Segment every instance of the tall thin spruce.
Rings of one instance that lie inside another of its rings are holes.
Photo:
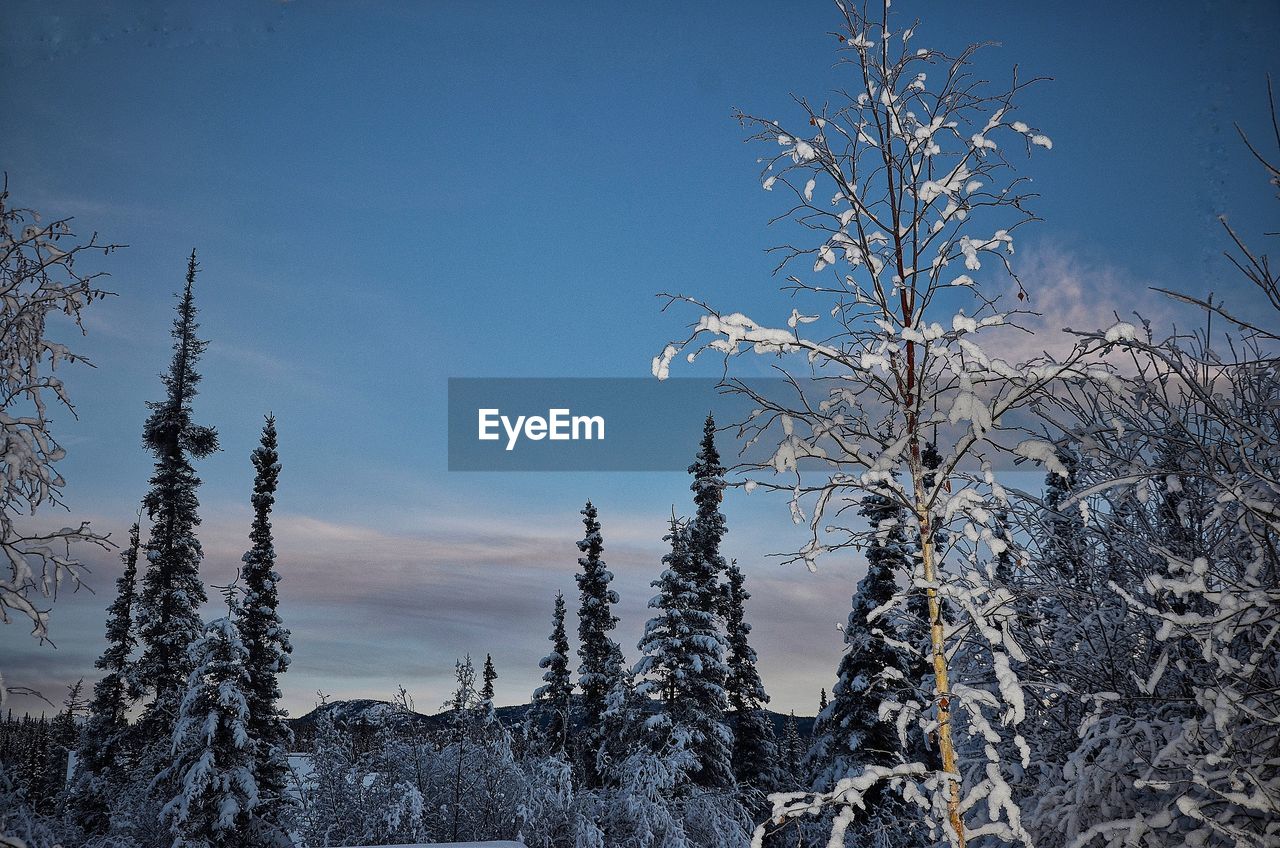
[[[280,469],[275,418],[267,415],[259,446],[250,454],[255,473],[252,501],[254,513],[250,536],[251,548],[243,555],[240,575],[244,591],[242,602],[236,609],[236,621],[246,652],[249,682],[245,692],[249,713],[246,725],[254,745],[253,769],[261,799],[254,814],[270,829],[281,829],[283,808],[288,805],[290,772],[287,756],[292,734],[284,720],[285,714],[278,706],[280,695],[278,676],[289,669],[291,649],[290,635],[278,612],[278,585],[281,577],[276,571],[271,515],[275,500]]]
[[[725,485],[725,471],[715,444],[715,420],[708,413],[698,454],[688,471],[694,477],[690,487],[694,494],[695,514],[689,526],[688,580],[691,592],[690,632],[685,637],[700,673],[687,678],[690,716],[693,725],[692,746],[699,764],[693,776],[701,786],[726,787],[732,785],[732,733],[724,720],[728,706],[724,687],[728,671],[725,661],[726,647],[723,634],[725,595],[724,575],[727,567],[719,548],[727,529],[726,519],[720,510]]]
[[[552,631],[549,637],[553,648],[538,664],[543,670],[543,685],[536,690],[533,699],[541,715],[548,750],[552,753],[563,752],[566,748],[570,719],[572,684],[568,663],[570,649],[565,628],[566,605],[563,594],[558,592],[555,600],[552,623]]]
[[[751,596],[745,587],[745,575],[735,562],[726,568],[727,586],[725,612],[726,639],[728,647],[728,673],[726,685],[727,700],[732,711],[734,732],[732,760],[735,777],[739,786],[762,792],[771,791],[778,783],[777,766],[778,750],[772,723],[764,709],[769,700],[756,666],[757,656],[749,641],[751,626],[745,619],[745,603]]]
[[[490,654],[486,654],[482,675],[482,688],[480,694],[481,700],[492,703],[495,695],[494,682],[498,676]]]
[[[601,777],[597,763],[597,755],[607,740],[605,713],[609,707],[608,696],[623,678],[623,660],[620,646],[609,636],[619,622],[612,609],[619,600],[617,592],[610,587],[613,577],[602,558],[603,540],[596,507],[588,500],[582,511],[585,534],[577,546],[584,555],[577,560],[581,571],[576,577],[580,592],[579,625],[579,683],[582,693],[582,729],[578,747],[581,766],[588,785],[599,785]]]
[[[199,572],[202,550],[194,530],[199,524],[197,490],[200,483],[191,460],[206,457],[219,448],[216,430],[192,422],[192,403],[200,377],[195,367],[208,342],[198,339],[194,287],[198,264],[193,250],[172,331],[174,355],[168,372],[161,378],[166,390],[165,400],[147,403],[152,412],[144,426],[143,443],[155,455],[155,464],[144,506],[153,525],[145,548],[148,565],[137,604],[138,631],[143,650],[134,672],[133,683],[153,696],[141,719],[148,739],[168,739],[176,719],[182,691],[192,666],[187,647],[203,633],[203,622],[198,610],[207,597]]]

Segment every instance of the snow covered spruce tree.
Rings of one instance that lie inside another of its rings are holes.
[[[41,223],[38,213],[11,205],[6,177],[0,192],[0,478],[0,602],[0,622],[10,623],[15,617],[30,624],[33,637],[47,641],[49,610],[41,607],[41,599],[52,599],[58,587],[78,585],[82,572],[69,550],[76,541],[107,546],[106,537],[93,533],[87,522],[53,531],[23,525],[42,507],[61,507],[65,482],[55,466],[66,454],[51,429],[50,406],[60,404],[74,414],[69,392],[56,370],[60,364],[88,361],[49,335],[51,318],[61,313],[83,334],[82,316],[85,309],[110,293],[96,287],[97,273],[82,273],[74,264],[88,252],[110,253],[117,246],[98,244],[96,236],[78,244],[69,218]],[[0,667],[0,707],[9,692]]]
[[[580,592],[579,623],[579,686],[582,693],[582,726],[575,746],[587,786],[599,785],[602,775],[598,760],[610,740],[606,717],[611,693],[626,684],[621,649],[610,635],[619,621],[612,611],[619,599],[616,591],[609,587],[613,577],[602,559],[603,538],[596,508],[589,500],[581,512],[586,534],[577,544],[583,555],[577,560],[581,571],[576,577]]]
[[[868,571],[858,585],[844,632],[845,649],[828,705],[818,718],[821,732],[814,735],[805,765],[813,791],[830,793],[842,779],[868,765],[889,768],[907,761],[895,728],[880,718],[881,703],[899,701],[905,680],[903,657],[893,645],[900,642],[892,632],[887,635],[882,629],[892,627],[882,611],[888,608],[897,593],[896,574],[910,576],[912,560],[903,529],[903,507],[888,495],[872,492],[863,496],[859,514],[866,518],[874,533],[867,548]],[[877,834],[893,834],[892,842],[910,844],[900,825],[903,811],[883,785],[870,787],[862,799],[867,812],[850,826],[849,835],[857,837],[857,844],[875,844]],[[915,698],[914,683],[907,683],[912,689],[907,696]]]
[[[655,699],[658,703],[658,714],[645,723],[645,740],[654,751],[661,751],[667,743],[677,699],[676,679],[688,666],[683,635],[688,626],[685,621],[692,591],[686,580],[688,552],[688,531],[685,522],[673,515],[670,520],[669,531],[663,540],[670,544],[670,551],[663,556],[664,571],[650,585],[658,591],[647,605],[656,612],[647,622],[637,647],[642,655],[633,670],[638,695]]]
[[[732,733],[724,721],[728,705],[724,688],[728,670],[725,660],[726,647],[723,634],[725,586],[722,581],[727,566],[719,548],[727,529],[725,518],[719,509],[726,484],[725,471],[715,444],[715,421],[708,413],[698,454],[688,470],[693,477],[690,487],[694,495],[695,513],[688,526],[687,582],[691,590],[688,621],[690,629],[685,636],[693,663],[687,682],[687,697],[690,702],[690,736],[697,765],[691,774],[699,785],[716,788],[733,786]]]
[[[1089,708],[1057,782],[1047,784],[1032,823],[1048,846],[1222,846],[1258,848],[1280,841],[1280,780],[1276,741],[1280,736],[1280,657],[1275,644],[1280,631],[1280,496],[1280,422],[1274,412],[1280,384],[1280,279],[1266,255],[1250,247],[1224,219],[1234,265],[1270,309],[1243,310],[1216,299],[1165,293],[1206,313],[1205,329],[1159,336],[1153,329],[1123,322],[1087,336],[1105,354],[1120,353],[1130,370],[1117,376],[1122,390],[1072,396],[1067,432],[1082,459],[1084,480],[1063,505],[1079,508],[1101,552],[1099,568],[1116,603],[1097,604],[1095,631],[1104,636],[1124,626],[1125,651],[1083,650],[1065,696],[1084,700]],[[1276,150],[1266,156],[1251,147],[1271,186],[1280,185],[1280,138],[1277,131]]]
[[[94,665],[105,673],[94,687],[87,720],[82,728],[73,783],[70,788],[70,806],[77,824],[88,834],[104,834],[108,829],[113,798],[120,785],[127,780],[128,758],[124,736],[128,723],[127,712],[132,700],[127,681],[131,655],[136,643],[132,625],[132,611],[135,598],[137,562],[140,548],[140,526],[135,522],[130,529],[129,545],[121,557],[125,569],[116,583],[116,597],[107,612],[106,635],[107,647]]]
[[[731,734],[723,720],[727,703],[723,684],[727,671],[723,658],[724,643],[717,612],[707,612],[694,556],[691,527],[673,518],[668,536],[672,549],[662,560],[667,567],[653,585],[659,592],[649,603],[656,613],[647,623],[639,647],[643,655],[632,673],[641,680],[637,686],[638,694],[656,698],[658,711],[645,722],[645,736],[652,751],[676,756],[679,751],[688,751],[688,763],[682,772],[701,786],[720,788],[732,785]]]
[[[870,786],[885,780],[918,804],[925,820],[955,846],[987,833],[1004,840],[1028,840],[1003,776],[1008,772],[997,747],[966,763],[957,758],[957,735],[1013,732],[1022,717],[1022,694],[1007,661],[1022,651],[1007,633],[987,627],[986,607],[1002,603],[983,562],[1004,548],[989,526],[992,509],[1006,498],[988,463],[1004,451],[1058,466],[1050,444],[1032,438],[1017,440],[1014,416],[1063,376],[1088,377],[1075,352],[1066,362],[1039,361],[1019,366],[984,352],[977,339],[1017,320],[1017,308],[1006,312],[998,300],[1002,288],[1022,299],[1028,296],[1009,265],[1015,230],[1033,217],[1005,153],[1051,147],[1050,139],[1014,115],[1021,81],[994,92],[968,71],[974,48],[955,56],[915,45],[916,26],[891,24],[887,2],[874,9],[840,1],[839,95],[819,105],[799,97],[799,125],[743,114],[736,117],[773,151],[764,158],[763,188],[787,194],[800,242],[782,249],[784,267],[807,266],[788,277],[787,288],[814,311],[793,309],[783,326],[769,325],[681,294],[668,296],[701,312],[690,335],[667,345],[652,363],[655,376],[665,379],[677,355],[758,353],[778,358],[791,380],[785,390],[758,390],[738,379],[725,383],[751,398],[758,409],[741,431],[752,444],[775,446],[749,484],[790,494],[792,518],[812,531],[796,558],[813,568],[823,556],[859,545],[867,530],[844,525],[840,516],[867,490],[880,492],[905,507],[908,540],[919,553],[921,567],[913,588],[925,594],[933,686],[926,700],[888,706],[904,734],[935,734],[943,768],[920,762],[862,767],[829,791],[802,798],[776,796],[775,817],[805,816],[818,807],[837,807],[832,838],[839,841]],[[994,658],[982,681],[953,679],[948,654],[962,636],[990,641]],[[940,445],[941,463],[928,486],[922,452],[931,438]],[[1003,701],[990,702],[985,684],[997,678]],[[895,594],[893,611],[904,608],[912,592]],[[956,610],[957,620],[946,620],[944,599]]]
[[[247,728],[253,747],[253,767],[260,800],[254,814],[260,831],[283,833],[285,812],[290,803],[286,791],[290,778],[288,751],[292,736],[277,702],[280,696],[278,676],[288,670],[292,650],[289,631],[284,627],[278,611],[278,584],[281,576],[276,572],[271,519],[280,470],[274,417],[267,415],[259,444],[250,456],[255,473],[252,503],[254,514],[250,535],[251,547],[243,556],[240,574],[244,595],[236,610],[236,623],[246,650],[248,719]]]
[[[243,847],[250,827],[250,816],[258,802],[258,790],[254,775],[253,745],[249,733],[249,690],[252,685],[247,668],[248,652],[232,618],[226,617],[212,621],[189,647],[189,661],[192,666],[172,734],[172,762],[156,779],[159,786],[176,786],[176,794],[161,810],[161,820],[173,830],[175,848]]]
[[[495,694],[494,683],[498,676],[490,654],[486,654],[485,662],[482,674],[482,687],[480,693],[480,700],[492,703]]]
[[[551,651],[540,660],[539,667],[544,669],[542,686],[535,690],[533,696],[538,722],[544,741],[543,749],[554,755],[566,751],[571,716],[572,696],[572,681],[568,665],[570,649],[565,628],[566,605],[563,594],[558,592],[555,600],[552,623],[552,631],[548,639],[552,644]]]
[[[148,403],[151,413],[144,426],[143,441],[157,458],[144,504],[153,525],[145,548],[148,567],[143,579],[135,616],[143,652],[134,669],[133,683],[153,696],[141,720],[147,737],[168,737],[176,719],[183,686],[191,670],[191,655],[187,650],[204,629],[198,610],[207,597],[199,572],[202,551],[194,530],[199,525],[197,491],[200,482],[190,460],[207,456],[219,448],[215,430],[192,422],[192,404],[200,377],[195,368],[208,342],[198,339],[194,287],[198,267],[193,250],[172,331],[174,354],[168,373],[162,376],[167,396],[161,401]]]
[[[763,706],[769,699],[756,667],[757,656],[749,641],[751,626],[745,619],[745,603],[752,596],[745,588],[745,576],[735,561],[726,568],[727,588],[724,610],[727,646],[728,650],[726,688],[727,701],[731,710],[733,737],[732,764],[737,784],[742,790],[763,793],[779,787],[778,772],[778,751],[772,723]]]

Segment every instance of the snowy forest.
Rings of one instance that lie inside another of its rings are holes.
[[[235,582],[213,586],[202,572],[200,463],[219,449],[220,432],[202,415],[199,391],[212,327],[199,321],[203,281],[216,273],[191,251],[176,295],[171,358],[138,426],[153,463],[147,490],[125,539],[65,517],[76,483],[62,478],[58,415],[76,408],[61,375],[83,363],[73,340],[106,297],[105,272],[122,247],[34,211],[0,193],[0,547],[0,609],[6,639],[47,639],[59,592],[91,579],[76,551],[106,549],[124,565],[116,585],[94,587],[105,608],[106,650],[43,716],[6,712],[0,727],[0,845],[4,848],[282,848],[508,842],[539,848],[989,848],[1003,844],[1043,848],[1263,848],[1280,844],[1280,281],[1266,250],[1275,231],[1241,232],[1223,216],[1215,238],[1238,297],[1157,288],[1195,322],[1186,327],[1106,312],[1048,338],[1036,329],[1037,279],[1020,271],[1014,241],[1038,219],[1028,177],[1055,142],[1018,104],[1035,79],[990,83],[972,69],[977,46],[953,55],[927,46],[928,26],[894,7],[837,0],[829,20],[840,90],[793,100],[781,115],[737,111],[786,239],[776,250],[776,285],[795,302],[787,315],[761,322],[696,292],[662,292],[652,378],[673,379],[705,358],[722,365],[721,390],[747,398],[754,411],[741,421],[706,419],[673,513],[655,503],[665,557],[653,564],[648,619],[639,633],[620,627],[608,514],[584,497],[575,581],[547,594],[541,686],[496,704],[505,670],[489,656],[459,656],[448,703],[419,705],[405,688],[387,703],[320,699],[312,714],[290,718],[279,702],[294,648],[280,586],[307,577],[278,567],[273,518],[280,479],[306,446],[283,441],[266,409],[244,498],[253,512]],[[844,650],[810,716],[772,712],[752,628],[752,582],[725,549],[727,497],[774,498],[778,523],[803,529],[805,542],[777,556],[799,579],[839,557],[866,561],[838,635]],[[1265,113],[1271,137],[1236,136],[1258,193],[1280,201],[1280,125],[1274,100],[1240,107]],[[28,686],[0,659],[0,706]],[[785,390],[762,394],[746,361],[763,362]]]

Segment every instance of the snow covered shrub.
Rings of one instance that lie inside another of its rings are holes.
[[[690,844],[672,797],[677,786],[683,782],[694,759],[686,750],[674,757],[664,757],[642,749],[631,755],[620,767],[621,785],[616,788],[596,790],[582,795],[584,817],[593,822],[604,835],[606,844],[634,846],[638,848],[683,848]]]
[[[624,845],[631,848],[745,848],[750,842],[751,821],[745,809],[732,791],[699,787],[690,780],[688,772],[699,763],[686,744],[677,743],[661,754],[643,747],[631,754],[617,771],[617,786],[583,793],[578,797],[578,842],[592,845],[598,831],[607,846]]]
[[[1082,704],[1077,742],[1059,776],[1047,772],[1036,824],[1044,846],[1221,846],[1259,848],[1280,842],[1280,460],[1280,333],[1276,311],[1241,318],[1222,302],[1172,295],[1226,323],[1232,339],[1212,335],[1213,320],[1197,335],[1173,334],[1161,341],[1150,328],[1123,323],[1088,337],[1105,353],[1121,352],[1132,370],[1116,378],[1121,390],[1076,397],[1068,406],[1077,424],[1065,434],[1086,461],[1086,477],[1069,501],[1085,515],[1093,539],[1096,602],[1089,613],[1101,626],[1077,631],[1120,636],[1112,645],[1093,638],[1078,654],[1064,654],[1062,665],[1069,671],[1061,698]],[[1280,310],[1280,277],[1227,226],[1238,253],[1231,260],[1267,302]],[[1254,150],[1272,185],[1280,185],[1280,169]]]
[[[526,791],[518,806],[519,835],[530,848],[573,848],[579,825],[574,793],[572,767],[565,753],[548,756],[529,756],[522,764]]]
[[[330,713],[324,711],[319,717],[312,757],[312,770],[300,786],[301,830],[305,843],[312,848],[348,844],[361,817],[362,776],[356,769],[357,759],[347,736],[338,730]]]

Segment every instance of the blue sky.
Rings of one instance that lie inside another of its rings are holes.
[[[555,590],[571,591],[580,502],[595,498],[624,596],[621,642],[632,657],[670,506],[687,504],[687,481],[674,474],[449,474],[445,469],[445,382],[451,376],[646,376],[651,358],[684,320],[660,311],[655,292],[680,289],[753,314],[786,317],[791,301],[777,291],[764,250],[780,238],[765,225],[782,200],[759,190],[755,157],[731,109],[788,117],[791,91],[817,97],[833,88],[833,10],[826,2],[674,4],[324,3],[301,0],[153,8],[127,5],[10,3],[0,27],[0,108],[6,117],[4,167],[14,200],[131,246],[103,264],[119,297],[94,308],[81,347],[99,367],[67,374],[80,419],[59,421],[70,455],[62,466],[72,511],[123,537],[151,467],[138,439],[146,400],[159,397],[173,300],[191,247],[200,249],[199,303],[209,348],[197,418],[220,429],[224,451],[201,464],[206,572],[213,583],[228,578],[246,544],[251,451],[265,411],[277,414],[284,468],[277,520],[285,615],[295,633],[296,665],[284,682],[286,705],[300,712],[321,688],[335,696],[386,696],[401,682],[428,708],[443,702],[454,655],[494,653],[500,702],[524,701],[534,684]],[[1024,96],[1021,114],[1054,137],[1054,149],[1021,167],[1043,196],[1034,208],[1046,222],[1024,232],[1018,256],[1036,305],[1053,327],[1138,308],[1165,321],[1176,315],[1145,287],[1233,292],[1215,216],[1224,212],[1248,234],[1267,228],[1268,192],[1240,147],[1231,122],[1265,131],[1265,74],[1279,72],[1280,15],[1274,3],[1069,4],[905,3],[902,13],[923,18],[917,41],[954,50],[973,40],[1001,42],[980,56],[984,75],[1053,76]],[[786,503],[730,497],[728,552],[746,565],[757,596],[752,608],[765,681],[780,707],[808,713],[836,668],[841,620],[861,565],[837,561],[816,577],[770,564],[763,555],[787,547]],[[34,646],[17,625],[1,635],[7,679],[59,692],[62,683],[91,673],[117,565],[97,559],[92,594],[62,595],[54,610],[55,651]]]

